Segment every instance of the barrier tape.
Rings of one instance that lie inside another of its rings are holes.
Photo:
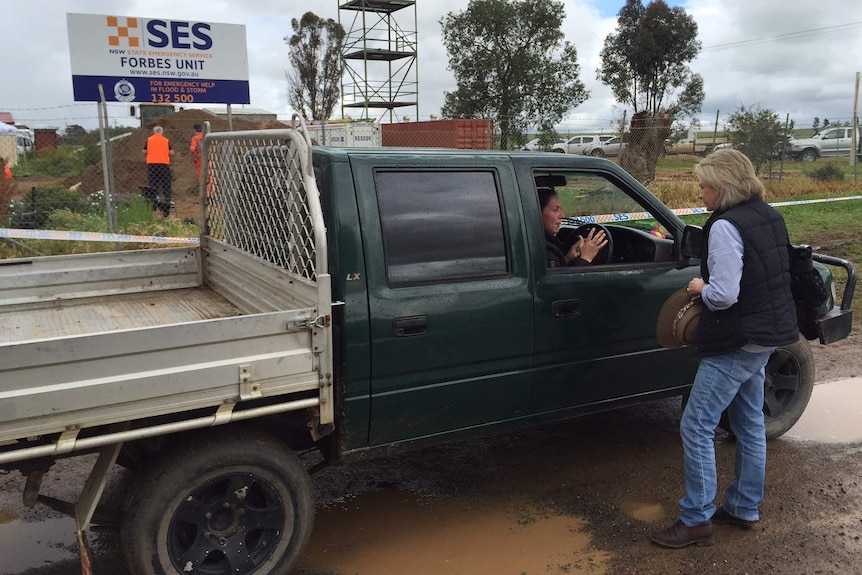
[[[151,243],[162,244],[198,244],[200,240],[196,237],[169,237],[136,235],[77,231],[44,230],[34,229],[18,229],[0,228],[0,238],[55,240],[78,241],[113,242]]]
[[[602,223],[608,223],[639,220],[654,219],[654,216],[650,212],[643,211],[637,212],[580,216],[575,217],[565,218],[564,222],[569,224]],[[807,200],[803,200],[769,203],[771,207],[779,207],[841,201],[862,199],[862,195],[853,196]],[[704,214],[711,213],[704,207],[693,207],[689,208],[680,208],[670,210],[676,215],[683,215]]]
[[[192,238],[149,236],[93,232],[0,228],[0,238],[55,240],[107,242],[153,243],[160,244],[199,244],[199,237]],[[580,216],[576,218],[564,218],[567,224],[606,223],[654,219],[651,213],[645,211],[637,212]],[[854,196],[769,203],[773,207],[779,207],[862,199],[862,195]],[[675,215],[690,215],[711,213],[704,207],[671,209]]]

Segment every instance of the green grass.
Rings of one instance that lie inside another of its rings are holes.
[[[139,196],[120,202],[117,210],[119,234],[167,237],[199,237],[199,229],[196,223],[170,218],[163,218],[155,213],[144,199]],[[113,242],[72,241],[58,240],[31,240],[0,241],[0,259],[41,255],[52,255],[73,254],[136,249],[166,245],[164,244],[136,243],[129,242],[117,244]],[[76,213],[64,208],[51,212],[45,227],[54,230],[70,230],[90,232],[106,232],[106,218],[103,211],[95,211],[88,213]]]
[[[30,157],[16,167],[16,176],[25,172],[31,176],[63,177],[80,174],[86,167],[83,154],[69,146],[60,146],[55,150],[47,150],[36,155]]]

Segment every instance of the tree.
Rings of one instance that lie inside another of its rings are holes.
[[[300,20],[291,19],[292,35],[283,39],[289,45],[289,59],[293,70],[286,72],[289,87],[288,94],[289,103],[294,109],[304,112],[309,119],[325,120],[331,116],[340,96],[340,84],[343,71],[342,50],[346,35],[342,26],[331,18],[324,19],[309,11],[304,14]]]
[[[441,21],[444,42],[449,56],[449,68],[455,75],[457,90],[445,93],[445,101],[441,112],[444,117],[482,116],[492,118],[500,131],[502,150],[516,143],[528,126],[539,126],[546,132],[573,108],[587,99],[588,94],[579,78],[579,68],[575,46],[565,41],[561,28],[565,15],[563,2],[555,0],[471,0],[465,11],[458,13],[449,12]]]
[[[824,129],[829,127],[830,126],[830,122],[828,119],[824,119],[822,125],[822,126]]]
[[[695,21],[680,7],[671,8],[662,0],[653,0],[645,8],[640,0],[628,0],[618,14],[618,29],[606,37],[601,53],[602,65],[597,71],[597,78],[610,87],[617,101],[633,106],[631,129],[620,158],[621,165],[639,180],[645,183],[654,179],[656,165],[664,150],[664,142],[670,134],[670,127],[674,120],[683,116],[692,116],[700,111],[704,99],[703,80],[700,75],[692,72],[688,65],[699,53],[701,45],[697,38],[698,27]]]
[[[820,122],[819,117],[814,117],[812,124],[812,127],[816,132],[818,128],[820,124]]]
[[[767,108],[761,108],[758,103],[746,108],[743,104],[729,117],[727,128],[730,141],[735,147],[750,158],[758,174],[763,163],[777,156],[782,153],[789,137],[784,128],[777,113]],[[787,131],[794,129],[792,124]]]
[[[73,124],[65,127],[63,135],[68,138],[82,138],[87,135],[87,131],[81,126],[77,124]]]

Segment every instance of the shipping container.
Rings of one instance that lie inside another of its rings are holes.
[[[57,148],[57,130],[54,128],[37,128],[35,131],[35,147],[36,151],[48,148]]]
[[[386,124],[382,124],[383,145],[397,147],[438,147],[464,149],[494,149],[494,136],[493,121],[489,119],[452,119]]]
[[[308,125],[307,128],[311,137],[317,145],[340,147],[378,147],[382,145],[380,124],[370,122],[351,122],[349,123],[340,123]]]

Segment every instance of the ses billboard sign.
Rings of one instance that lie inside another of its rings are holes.
[[[245,27],[241,25],[70,13],[67,17],[74,97],[74,101],[100,101],[98,85],[102,84],[107,101],[131,102],[210,103],[249,104],[248,67]]]

